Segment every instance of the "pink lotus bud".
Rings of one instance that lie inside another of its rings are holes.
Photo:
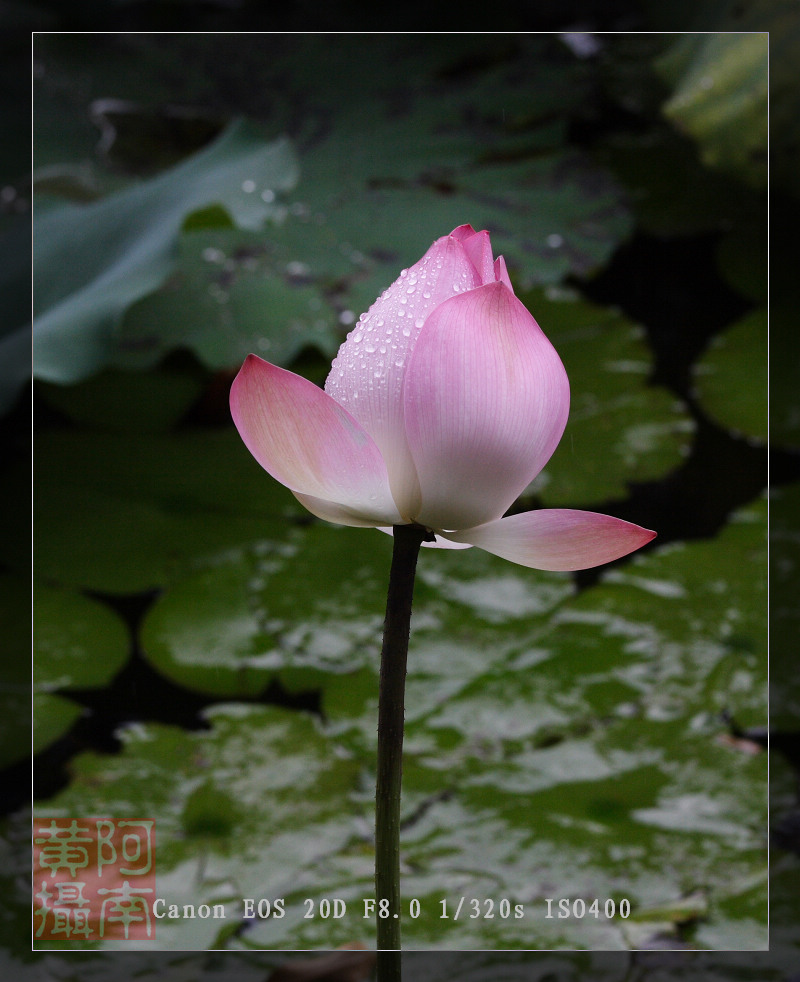
[[[503,514],[545,465],[563,434],[569,411],[569,383],[560,358],[530,313],[514,294],[502,256],[494,260],[488,233],[465,225],[436,241],[421,259],[401,275],[362,316],[340,348],[323,391],[304,378],[249,355],[231,388],[231,412],[241,437],[258,462],[317,516],[335,523],[376,528],[417,522],[455,548],[475,545],[526,566],[557,570],[588,568],[623,556],[650,541],[656,533],[608,516],[565,509],[535,511],[503,518]]]

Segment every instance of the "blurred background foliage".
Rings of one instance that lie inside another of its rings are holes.
[[[33,221],[34,589],[34,788],[37,815],[142,812],[159,822],[159,890],[179,902],[228,903],[229,922],[161,922],[158,941],[167,949],[328,947],[372,939],[353,919],[241,923],[236,897],[283,895],[301,913],[303,896],[370,897],[376,670],[390,543],[374,531],[336,529],[314,521],[248,457],[228,418],[227,391],[249,350],[321,383],[341,339],[378,294],[437,237],[464,222],[489,229],[519,292],[563,357],[574,394],[564,442],[518,506],[592,507],[658,529],[655,546],[629,561],[570,577],[522,570],[484,554],[425,551],[420,567],[409,674],[404,892],[438,915],[441,896],[510,897],[533,908],[548,894],[629,897],[636,912],[629,922],[443,922],[431,916],[405,926],[408,945],[437,948],[760,949],[766,947],[766,440],[772,440],[772,675],[774,845],[772,911],[796,917],[798,686],[788,677],[794,654],[800,418],[795,405],[797,351],[789,336],[799,287],[785,251],[771,250],[771,413],[767,424],[767,66],[769,61],[773,235],[792,228],[798,210],[795,60],[800,31],[795,5],[781,0],[663,4],[537,4],[541,33],[525,33],[527,4],[506,4],[492,34],[304,34],[340,29],[348,7],[325,13],[296,2],[266,15],[257,3],[82,2],[65,15],[56,4],[4,4],[7,24],[40,31],[33,40],[33,172],[28,172],[19,51],[5,35],[9,131],[0,154],[6,314],[0,346],[2,425],[9,442],[2,490],[8,515],[26,506],[29,385],[27,238]],[[9,646],[3,690],[8,850],[23,836],[28,717],[23,636],[30,546],[23,522],[12,522],[0,544]],[[27,859],[5,870],[15,915],[4,923],[5,959],[25,972],[27,917]],[[784,978],[797,944],[773,928],[773,953],[751,957],[739,978]],[[464,977],[532,978],[530,963],[495,956]],[[585,963],[566,955],[549,968],[567,979]],[[638,960],[625,978],[645,978],[648,962]],[[703,968],[727,978],[723,956]],[[289,34],[227,33],[245,27]],[[600,960],[597,977],[618,977]],[[151,970],[170,973],[167,954]]]

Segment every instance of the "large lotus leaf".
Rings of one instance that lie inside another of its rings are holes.
[[[580,106],[588,80],[587,68],[551,39],[534,36],[492,40],[450,37],[415,38],[413,45],[401,37],[374,38],[368,46],[353,38],[333,47],[307,36],[280,54],[273,65],[278,89],[302,92],[311,136],[300,143],[303,179],[295,194],[296,212],[309,220],[310,248],[317,229],[332,232],[343,250],[356,251],[385,265],[389,283],[400,267],[417,260],[434,239],[466,221],[493,230],[495,250],[506,253],[521,283],[554,282],[569,273],[584,275],[601,265],[632,227],[619,187],[601,169],[579,154],[563,152],[568,114]],[[360,83],[365,73],[381,82],[367,88]],[[313,255],[299,257],[313,266]],[[371,120],[366,135],[363,120]]]
[[[712,418],[724,427],[764,444],[769,436],[767,399],[768,383],[767,351],[768,347],[767,308],[758,308],[713,338],[708,349],[694,366],[694,382],[698,401]],[[784,365],[778,367],[777,376],[788,380],[794,366]]]
[[[676,41],[673,48],[659,59],[660,72],[676,86],[663,111],[676,125],[688,132],[699,142],[705,164],[733,172],[759,188],[766,185],[768,123],[767,106],[768,84],[768,34],[764,32],[688,34]]]
[[[129,307],[118,332],[121,350],[116,362],[137,367],[153,364],[167,352],[183,347],[193,351],[205,365],[218,369],[238,365],[252,351],[279,365],[288,365],[305,346],[315,346],[330,358],[340,343],[339,315],[329,301],[326,291],[337,278],[354,269],[351,263],[343,267],[342,252],[317,241],[318,230],[305,230],[299,222],[288,220],[282,224],[271,223],[259,233],[230,229],[200,229],[183,233],[179,241],[175,273],[163,287]]]
[[[214,203],[222,204],[240,226],[257,228],[275,208],[265,198],[292,187],[298,178],[294,155],[286,139],[267,144],[261,132],[243,123],[232,124],[213,144],[164,173],[88,205],[62,204],[45,208],[34,220],[34,335],[33,368],[35,377],[61,383],[82,380],[106,365],[117,352],[115,329],[126,307],[160,285],[171,270],[178,232],[187,214]]]
[[[358,809],[349,800],[358,783],[358,763],[343,758],[308,715],[271,707],[223,703],[206,712],[209,729],[190,733],[166,725],[131,726],[120,731],[124,751],[111,757],[87,753],[72,761],[73,780],[67,789],[35,808],[36,820],[55,815],[88,816],[101,814],[118,817],[145,816],[156,821],[156,879],[158,894],[168,903],[224,903],[227,919],[162,919],[156,928],[159,947],[188,950],[219,946],[215,942],[243,923],[242,898],[278,898],[302,883],[310,897],[320,898],[318,885],[329,858],[359,836]],[[331,948],[366,934],[365,922],[332,925]],[[303,915],[302,904],[285,921]]]
[[[275,482],[269,480],[247,452],[233,428],[184,432],[172,435],[124,435],[54,431],[36,436],[33,561],[40,576],[57,582],[117,593],[136,592],[162,585],[191,568],[214,561],[221,554],[283,533],[288,519],[302,511],[291,495]],[[3,538],[2,558],[20,569],[28,563],[30,552],[28,537],[20,533]]]
[[[688,452],[694,425],[683,404],[664,388],[648,385],[652,357],[640,329],[615,310],[583,302],[567,291],[553,290],[528,292],[522,298],[562,358],[570,380],[571,408],[565,435],[551,460],[529,490],[539,495],[547,505],[584,505],[625,495],[629,482],[656,479],[680,464]]]
[[[391,540],[378,532],[311,524],[271,543],[263,542],[170,587],[149,610],[142,628],[142,650],[159,672],[192,689],[223,696],[257,694],[276,674],[288,690],[335,686],[348,699],[362,693],[357,680],[365,679],[368,700],[378,698],[373,675],[377,669],[391,549]],[[424,550],[417,593],[422,608],[415,620],[415,631],[422,629],[428,638],[442,630],[442,640],[426,650],[421,679],[411,682],[408,703],[409,718],[418,718],[466,684],[465,659],[480,673],[484,660],[477,652],[477,630],[489,645],[494,633],[490,625],[501,623],[505,628],[504,647],[515,643],[512,627],[522,617],[544,612],[573,589],[568,578],[528,571],[527,580],[509,570],[509,566],[475,549],[466,562],[458,562],[461,551],[430,556],[433,550]],[[473,607],[482,613],[478,622],[469,615]],[[464,656],[456,657],[465,641]],[[375,727],[368,725],[370,741]]]
[[[384,179],[438,179],[444,167],[516,151],[541,149],[543,144],[564,141],[566,114],[580,106],[590,82],[587,66],[570,57],[556,39],[547,36],[521,35],[513,36],[442,35],[343,37],[331,46],[323,36],[306,35],[279,46],[268,63],[263,57],[256,63],[272,93],[278,124],[298,126],[298,106],[302,107],[301,142],[309,144],[308,163],[329,157],[331,187]],[[364,121],[369,121],[366,140]],[[279,115],[288,109],[288,119]]]
[[[496,230],[496,248],[507,253],[521,283],[553,282],[570,273],[584,275],[600,266],[631,228],[619,189],[588,159],[562,152],[569,114],[581,104],[590,72],[555,40],[533,36],[487,42],[485,38],[431,37],[410,42],[401,36],[343,39],[333,47],[321,37],[309,36],[276,45],[271,57],[243,39],[182,39],[171,44],[192,50],[183,60],[214,65],[214,78],[231,61],[244,76],[229,80],[234,89],[247,79],[238,104],[248,106],[254,90],[271,93],[268,107],[258,100],[252,111],[276,133],[287,127],[298,136],[303,180],[287,208],[274,195],[297,178],[283,144],[271,145],[278,173],[263,179],[248,144],[235,188],[241,206],[278,219],[264,231],[263,243],[231,233],[222,249],[186,240],[175,278],[167,280],[169,248],[177,242],[174,218],[209,203],[208,195],[191,195],[192,168],[222,152],[229,135],[163,176],[81,208],[73,206],[42,215],[36,261],[42,263],[48,281],[37,289],[37,303],[46,309],[38,327],[47,334],[36,348],[36,374],[62,383],[84,377],[110,361],[130,367],[153,363],[170,348],[188,344],[207,365],[233,365],[252,349],[284,362],[306,344],[333,348],[336,330],[359,315],[404,266],[416,260],[436,237],[467,220]],[[82,245],[52,274],[48,243],[51,231]],[[295,241],[287,261],[300,275],[262,260],[265,246]],[[333,282],[318,271],[344,256],[351,260]],[[228,269],[197,259],[215,248],[224,253]],[[181,177],[179,192],[160,199],[158,188]],[[215,183],[216,197],[229,207],[220,177]],[[378,86],[362,86],[365,73],[382,80]],[[87,234],[75,232],[71,218],[79,216]],[[87,70],[91,78],[100,70],[93,56]],[[175,84],[193,88],[195,76]],[[146,57],[160,59],[144,43]],[[372,121],[366,137],[362,120]]]

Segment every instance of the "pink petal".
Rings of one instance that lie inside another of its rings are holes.
[[[332,501],[297,492],[292,492],[297,499],[309,512],[326,521],[336,524],[355,527],[377,527],[375,515],[369,517],[361,513],[359,509],[350,508]]]
[[[494,282],[446,301],[430,315],[412,355],[405,382],[405,421],[409,444],[420,482],[422,505],[414,519],[431,528],[442,530],[471,528],[499,518],[547,462],[563,433],[569,409],[569,384],[559,356],[526,309],[503,283]]]
[[[446,537],[456,542],[467,542],[510,561],[533,568],[556,571],[570,571],[589,568],[613,561],[643,546],[656,536],[655,532],[610,516],[571,509],[545,509],[505,517],[482,526],[455,533],[448,533]]]
[[[355,419],[329,396],[308,380],[249,355],[233,383],[230,398],[231,414],[244,443],[263,468],[296,494],[308,495],[343,509],[343,515],[358,519],[344,524],[393,524],[401,520],[390,493],[386,466],[376,445]]]
[[[466,292],[479,285],[480,279],[461,242],[457,237],[447,236],[436,241],[422,258],[395,281],[359,320],[339,350],[325,385],[325,391],[354,417],[374,439],[385,459],[394,498],[406,520],[411,520],[419,505],[419,484],[405,436],[402,394],[408,361],[427,317],[441,303],[460,292]]]
[[[476,234],[475,229],[469,224],[464,224],[456,228],[450,233],[451,237],[463,242]]]
[[[467,254],[478,272],[481,284],[495,282],[494,265],[489,233],[485,230],[468,237],[464,238],[462,243]]]
[[[513,289],[507,269],[505,261],[503,256],[499,256],[495,262],[494,267],[494,277],[496,281],[504,283],[513,293]]]

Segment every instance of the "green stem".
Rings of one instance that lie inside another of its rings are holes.
[[[394,544],[388,591],[381,660],[379,699],[376,806],[376,859],[377,939],[378,957],[378,982],[399,982],[401,922],[399,845],[403,731],[404,727],[404,695],[412,600],[416,566],[421,543],[431,535],[418,525],[394,526]]]

